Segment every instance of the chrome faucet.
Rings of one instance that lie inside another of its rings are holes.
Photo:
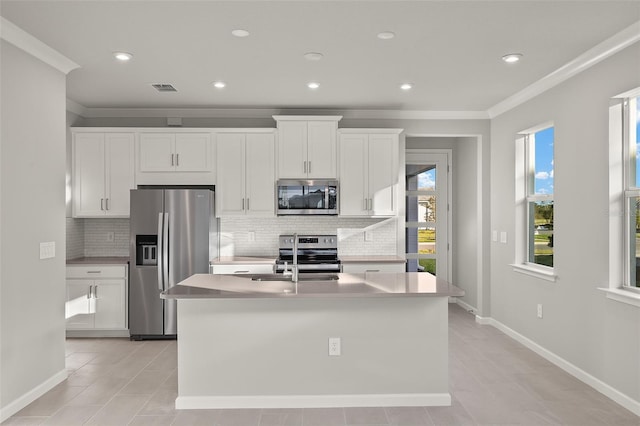
[[[298,275],[299,271],[298,266],[298,235],[296,232],[294,235],[293,254],[292,275],[292,281],[296,283],[298,282]]]

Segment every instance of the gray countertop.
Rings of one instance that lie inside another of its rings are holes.
[[[71,266],[76,265],[106,265],[110,264],[119,265],[125,265],[130,261],[129,257],[79,257],[81,258],[67,259],[66,264]]]
[[[338,280],[322,281],[301,281],[296,284],[289,281],[253,281],[250,275],[225,275],[195,274],[165,292],[161,293],[161,297],[165,299],[222,298],[305,298],[318,297],[331,298],[362,297],[433,297],[464,296],[464,291],[446,281],[427,273],[379,273],[353,274],[339,273]]]

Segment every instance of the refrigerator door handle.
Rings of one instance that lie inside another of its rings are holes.
[[[163,263],[162,261],[163,271],[163,290],[167,290],[170,286],[169,277],[169,213],[164,213],[164,221],[163,236],[162,251]]]
[[[163,252],[163,232],[164,228],[163,219],[163,213],[158,213],[158,228],[157,241],[158,249],[157,264],[158,286],[159,290],[162,291],[164,290],[163,281],[163,265],[164,261]]]

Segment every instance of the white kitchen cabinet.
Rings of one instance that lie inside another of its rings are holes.
[[[277,122],[278,132],[278,178],[335,178],[337,174],[337,152],[336,141],[337,123],[343,117],[339,116],[316,117],[312,116],[274,116]]]
[[[134,175],[134,133],[74,132],[73,137],[73,195],[72,208],[74,217],[128,217],[130,212],[129,205],[129,190],[135,188]]]
[[[216,207],[218,216],[236,216],[240,215],[261,216],[274,216],[275,201],[275,163],[274,142],[275,136],[272,130],[265,132],[222,132],[217,134],[217,166]]]
[[[340,166],[340,216],[395,216],[398,211],[398,202],[397,185],[398,181],[399,137],[400,130],[390,129],[385,131],[371,132],[360,129],[342,129],[340,133],[339,140]]]
[[[274,273],[274,263],[247,264],[239,263],[232,264],[217,264],[211,265],[211,274],[267,274]]]
[[[139,133],[139,172],[208,172],[211,168],[210,162],[211,134],[204,133]]]
[[[91,266],[67,266],[67,276],[66,285],[67,293],[65,309],[66,325],[66,330],[81,330],[89,332],[112,331],[127,331],[127,285],[128,279],[127,266],[99,265]]]
[[[358,263],[343,263],[342,267],[344,273],[350,273],[359,274],[371,272],[400,273],[405,272],[406,270],[405,263],[401,262],[386,262],[382,263],[368,262],[360,262]]]

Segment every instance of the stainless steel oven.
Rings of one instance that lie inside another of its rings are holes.
[[[283,273],[286,267],[289,271],[294,259],[293,253],[295,245],[294,238],[298,239],[297,246],[298,250],[297,255],[298,269],[300,273],[337,273],[341,272],[341,264],[338,255],[337,235],[279,235],[279,257],[276,261],[276,273]]]
[[[278,180],[276,189],[277,203],[277,215],[338,215],[338,180]]]

